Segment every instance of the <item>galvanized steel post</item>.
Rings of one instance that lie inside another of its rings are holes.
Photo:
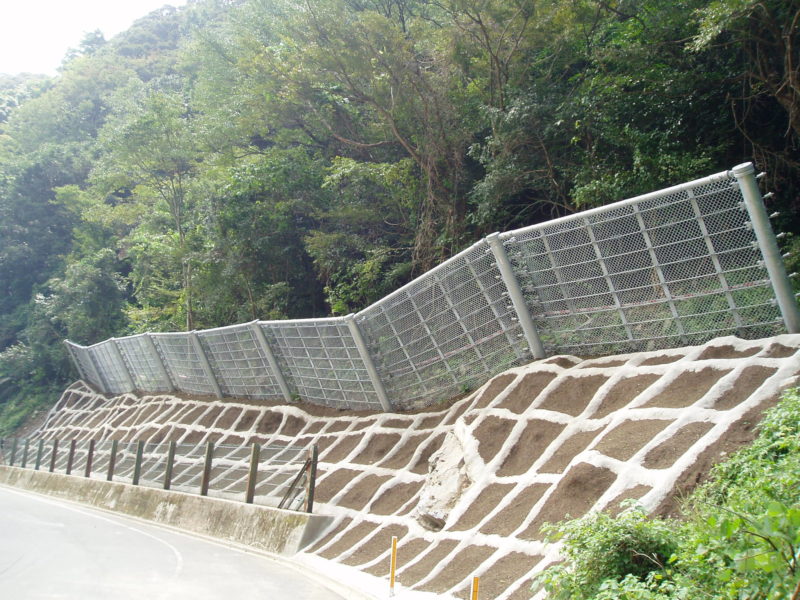
[[[355,315],[351,313],[344,318],[360,356],[365,366],[371,382],[380,402],[382,409],[386,412],[391,412],[392,408],[381,379],[367,348],[366,344],[360,329],[355,320]]]
[[[528,310],[525,300],[502,242],[498,233],[493,233],[485,238],[490,247],[520,324],[529,347],[535,359],[542,359],[547,356],[537,330]]]
[[[267,359],[268,363],[279,386],[285,401],[292,402],[292,395],[290,390],[280,369],[279,365],[258,321],[254,321],[250,325],[251,330],[259,346]]]
[[[202,346],[196,332],[193,331],[188,334],[191,343],[201,364],[201,366],[208,381],[211,385],[215,395],[218,399],[223,397],[221,389],[218,383]]]
[[[765,208],[763,204],[763,199],[754,175],[755,171],[752,163],[744,163],[733,168],[732,172],[738,183],[753,229],[764,259],[764,263],[773,287],[778,306],[783,317],[788,333],[800,333],[800,309],[794,295],[790,281],[787,275],[780,251]]]

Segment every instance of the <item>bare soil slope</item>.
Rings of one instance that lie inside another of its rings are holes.
[[[543,541],[542,524],[595,510],[619,511],[622,500],[634,498],[653,511],[671,512],[676,495],[696,484],[722,455],[751,440],[761,414],[800,373],[800,334],[753,341],[722,337],[703,346],[624,355],[590,360],[561,355],[508,371],[450,407],[409,414],[347,413],[324,408],[161,396],[104,398],[78,383],[64,394],[42,430],[47,437],[186,442],[319,444],[320,462],[317,491],[318,511],[337,517],[328,532],[307,551],[318,560],[334,561],[382,578],[387,576],[389,539],[399,536],[399,580],[402,586],[466,599],[472,575],[481,575],[481,597],[506,600],[528,598],[531,576],[558,558],[558,548]]]

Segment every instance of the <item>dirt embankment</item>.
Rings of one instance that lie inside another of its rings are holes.
[[[502,373],[471,395],[448,406],[410,414],[347,413],[325,408],[164,396],[103,398],[79,384],[64,393],[42,430],[46,437],[184,442],[319,444],[320,454],[317,494],[318,510],[336,517],[331,529],[306,552],[317,560],[335,561],[378,577],[387,577],[390,536],[399,536],[398,580],[405,587],[466,599],[472,575],[481,575],[481,596],[500,600],[529,598],[530,577],[557,558],[557,549],[543,540],[542,524],[595,510],[618,511],[624,499],[634,498],[653,511],[672,512],[676,495],[693,487],[720,457],[752,439],[760,414],[800,372],[800,334],[753,341],[724,337],[702,346],[587,360],[562,355]]]

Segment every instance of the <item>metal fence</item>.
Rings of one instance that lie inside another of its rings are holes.
[[[389,410],[409,408],[458,395],[509,367],[557,353],[596,355],[699,344],[722,334],[753,338],[800,331],[800,315],[762,200],[752,165],[747,165],[668,189],[506,233],[491,235],[362,311],[345,317],[251,323],[188,333],[154,333],[109,340],[87,347],[66,343],[82,378],[106,393],[177,391],[218,396],[296,399],[340,408]]]
[[[83,440],[27,439],[0,439],[0,464],[159,488],[310,512],[313,505],[313,494],[317,460],[315,447],[252,444],[246,445],[156,443]]]

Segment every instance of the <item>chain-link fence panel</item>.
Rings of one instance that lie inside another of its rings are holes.
[[[223,394],[233,397],[246,397],[259,399],[280,398],[282,394],[278,381],[271,369],[265,353],[253,329],[257,324],[239,325],[198,332],[198,337],[203,346]]]
[[[358,314],[356,320],[362,328],[388,394],[397,408],[411,407],[424,399],[432,401],[451,397],[485,381],[488,377],[514,365],[531,360],[531,354],[523,337],[500,274],[487,243],[481,241]]]
[[[116,339],[119,350],[127,364],[136,389],[151,392],[170,392],[173,387],[163,362],[153,341],[145,334]]]
[[[519,280],[524,284],[527,306],[537,321],[542,338],[549,352],[585,355],[622,352],[700,343],[719,335],[730,334],[753,338],[782,332],[782,320],[735,180],[730,176],[672,192],[622,203],[511,232],[502,236]]]
[[[381,404],[365,365],[344,318],[329,318],[294,321],[272,321],[261,324],[266,338],[274,351],[283,373],[293,391],[300,398],[313,403],[340,408],[381,410]]]

